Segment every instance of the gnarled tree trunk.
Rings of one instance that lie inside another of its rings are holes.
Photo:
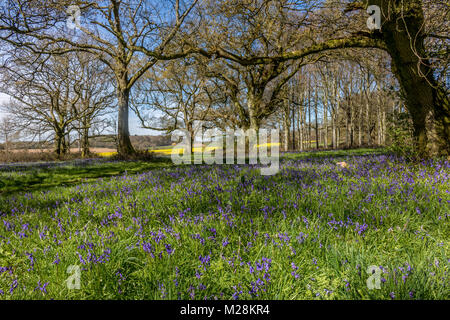
[[[118,87],[118,116],[117,133],[118,149],[118,153],[122,155],[129,155],[134,153],[134,149],[131,143],[129,131],[129,90]]]
[[[422,7],[422,1],[418,0],[403,1],[397,0],[386,1],[378,0],[370,0],[368,4],[381,6],[382,12],[382,27],[381,36],[392,59],[392,71],[399,81],[406,101],[406,106],[412,118],[415,138],[419,155],[426,156],[437,154],[450,155],[450,115],[449,98],[447,92],[434,78],[433,70],[427,58],[424,42],[426,36],[424,28],[424,15]]]

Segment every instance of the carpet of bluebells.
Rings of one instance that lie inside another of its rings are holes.
[[[413,164],[395,156],[383,155],[306,157],[298,158],[292,153],[281,161],[279,173],[273,176],[261,176],[258,166],[242,165],[200,165],[167,167],[133,175],[125,174],[82,184],[0,196],[0,299],[449,299],[449,267],[450,205],[449,186],[450,162],[442,160],[431,160]],[[79,289],[70,286],[74,268],[79,268],[80,284]],[[379,288],[369,289],[367,283],[370,277],[379,277]],[[336,166],[337,161],[347,161],[347,169]]]

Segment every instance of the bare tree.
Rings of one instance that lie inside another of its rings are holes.
[[[244,129],[259,129],[265,119],[274,113],[284,103],[281,95],[282,89],[303,65],[314,62],[314,60],[305,59],[293,63],[273,60],[268,63],[253,63],[252,56],[259,56],[282,55],[295,48],[301,39],[298,29],[303,28],[311,9],[309,4],[294,12],[288,9],[295,6],[291,1],[281,1],[232,1],[233,6],[227,1],[220,1],[208,2],[204,9],[204,15],[209,21],[200,31],[202,41],[207,38],[208,50],[198,50],[205,56],[211,58],[215,57],[222,58],[211,61],[207,75],[219,79],[221,87],[225,87],[231,101],[229,112],[237,115],[240,127]]]
[[[376,48],[386,51],[392,59],[392,71],[398,80],[403,92],[407,107],[412,117],[416,142],[418,151],[421,156],[426,156],[432,153],[427,142],[432,142],[431,147],[441,154],[450,154],[450,105],[447,87],[435,75],[440,72],[439,66],[445,65],[441,68],[447,71],[448,59],[448,29],[445,25],[446,18],[441,18],[438,22],[424,18],[428,16],[438,15],[438,11],[448,12],[449,8],[445,2],[425,0],[369,0],[345,2],[328,1],[323,12],[319,12],[316,32],[321,31],[321,40],[307,43],[300,48],[279,53],[247,56],[218,47],[211,49],[216,55],[226,57],[243,65],[268,65],[285,61],[300,59],[323,52],[348,48]],[[377,5],[381,10],[381,30],[369,31],[366,26],[367,16],[364,10],[370,5]],[[437,133],[436,139],[431,141],[432,131],[427,125],[427,120],[433,120],[433,126]],[[352,14],[350,19],[349,12],[359,11],[359,15]],[[431,62],[437,59],[442,63],[437,65]]]
[[[191,152],[193,151],[194,139],[196,132],[201,128],[197,127],[203,122],[208,120],[208,115],[214,100],[206,84],[207,79],[201,76],[201,73],[196,66],[180,60],[181,61],[172,61],[154,70],[152,76],[137,85],[138,96],[133,99],[133,108],[141,122],[143,128],[161,131],[168,133],[178,129],[185,129],[189,134],[191,139],[190,144]],[[155,113],[160,115],[151,117],[150,115]]]
[[[129,0],[130,1],[108,0],[100,1],[38,0],[18,1],[8,2],[8,7],[0,11],[0,38],[15,47],[28,48],[34,52],[56,54],[62,54],[75,51],[87,52],[107,65],[114,74],[118,107],[117,133],[118,137],[118,153],[126,155],[134,152],[129,136],[129,102],[130,92],[137,80],[160,60],[168,60],[186,56],[189,52],[179,51],[177,46],[171,46],[187,16],[199,0],[188,1],[184,7],[179,0],[173,2]],[[71,6],[78,6],[84,22],[75,24],[76,28],[74,33],[70,34],[66,27],[67,18],[66,11]],[[83,36],[77,36],[77,29]],[[63,42],[64,46],[54,46]]]
[[[79,132],[79,145],[81,149],[82,158],[90,155],[90,149],[89,138],[99,135],[104,129],[106,123],[104,118],[107,113],[111,111],[111,107],[115,101],[114,86],[113,78],[106,66],[97,61],[90,61],[90,55],[78,51],[75,55],[77,60],[79,75],[84,80],[75,88],[80,98],[74,109],[75,115],[79,120],[72,123],[73,127]]]
[[[10,146],[12,138],[16,135],[16,130],[13,118],[9,115],[5,115],[7,116],[3,116],[0,120],[0,136],[4,143],[4,149],[6,153],[10,153]]]
[[[108,87],[107,74],[97,69],[99,63],[83,60],[74,53],[61,56],[37,56],[27,52],[22,52],[2,66],[2,73],[0,87],[0,91],[11,96],[14,101],[2,107],[9,113],[15,115],[17,125],[24,130],[31,132],[38,130],[37,134],[41,134],[49,131],[53,132],[56,154],[60,156],[68,152],[70,147],[70,131],[75,128],[80,128],[75,125],[84,121],[84,128],[89,128],[93,118],[111,102],[111,87]]]

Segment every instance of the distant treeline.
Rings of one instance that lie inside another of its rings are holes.
[[[170,136],[162,135],[153,135],[137,136],[138,135],[130,137],[132,143],[135,148],[140,150],[162,146],[166,146],[171,145],[171,141]],[[50,149],[54,147],[54,143],[49,142],[23,141],[15,141],[10,143],[10,148],[15,150],[38,149]],[[116,137],[113,135],[104,135],[94,138],[90,138],[90,143],[91,147],[96,148],[109,148],[114,149],[117,147],[116,142]],[[74,148],[78,147],[78,141],[76,140],[71,143],[71,147]],[[0,142],[0,150],[5,150],[5,144]]]

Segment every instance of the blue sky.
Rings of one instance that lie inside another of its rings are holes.
[[[130,135],[160,135],[165,133],[163,132],[152,130],[141,128],[141,123],[140,121],[134,112],[130,108],[129,121],[129,125]]]

